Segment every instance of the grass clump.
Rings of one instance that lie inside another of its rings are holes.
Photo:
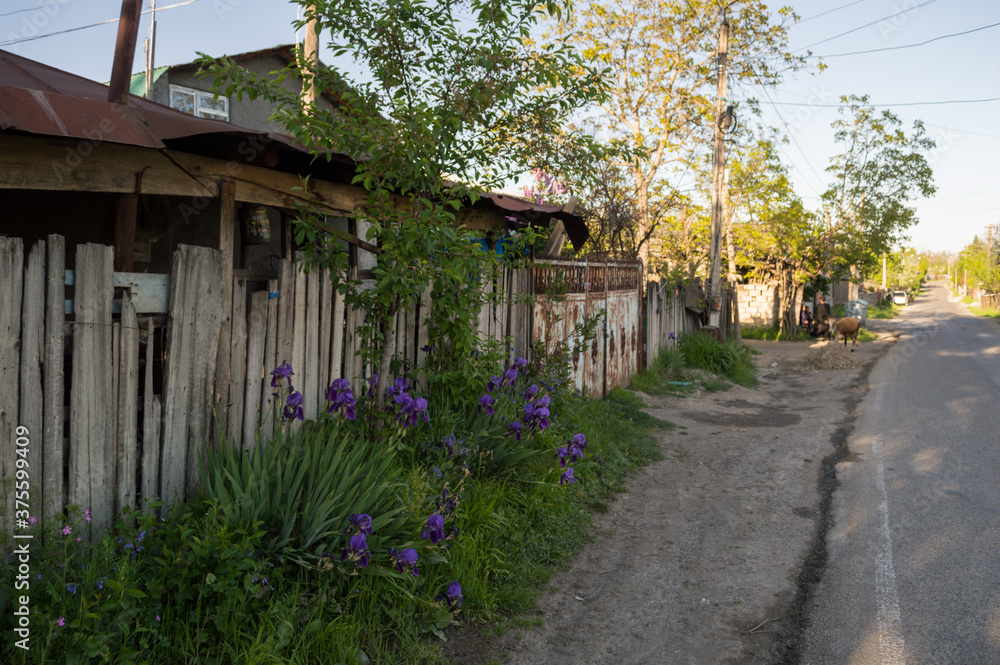
[[[682,337],[676,347],[663,348],[653,366],[634,374],[629,388],[651,394],[687,395],[699,390],[714,392],[727,389],[733,383],[745,386],[754,386],[757,382],[757,370],[752,358],[754,351],[745,345],[734,342],[720,343],[710,336],[701,334],[689,334]],[[699,373],[691,370],[704,370]]]
[[[994,309],[984,309],[977,306],[969,306],[967,311],[977,316],[994,319],[1000,321],[1000,310]]]

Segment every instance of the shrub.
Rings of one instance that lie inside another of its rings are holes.
[[[752,359],[750,351],[746,346],[733,342],[721,343],[707,335],[695,333],[681,336],[679,347],[684,356],[688,366],[700,368],[744,386],[752,386],[757,384],[756,367]]]

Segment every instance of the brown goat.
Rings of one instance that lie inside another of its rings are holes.
[[[832,336],[835,342],[838,335],[843,337],[846,349],[848,337],[852,338],[851,352],[854,352],[854,348],[856,344],[860,328],[860,320],[855,317],[845,317],[843,318],[830,320]]]

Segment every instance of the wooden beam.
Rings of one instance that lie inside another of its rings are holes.
[[[133,146],[41,137],[0,135],[0,189],[15,189],[100,192],[131,194],[135,192],[136,174],[145,169],[143,177],[143,194],[201,197],[216,197],[219,185],[212,179],[196,180],[168,159],[161,151]],[[86,145],[88,153],[83,157],[80,148]]]
[[[112,103],[125,104],[129,96],[129,88],[142,4],[141,0],[122,0],[121,10],[111,76],[107,100]]]
[[[187,171],[200,180],[212,181],[221,178],[231,178],[236,184],[235,200],[285,208],[295,208],[297,204],[311,200],[334,213],[351,215],[368,201],[364,188],[312,179],[308,182],[308,191],[301,177],[297,175],[255,166],[168,150],[167,154]]]

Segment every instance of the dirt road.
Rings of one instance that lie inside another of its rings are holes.
[[[800,646],[799,610],[806,590],[824,564],[823,534],[831,465],[847,454],[843,443],[851,426],[853,406],[866,392],[865,379],[872,362],[893,342],[894,336],[886,333],[881,340],[860,345],[854,355],[826,344],[750,342],[762,354],[756,357],[763,378],[760,387],[697,394],[686,398],[645,396],[650,413],[680,426],[661,435],[667,459],[650,466],[634,477],[607,513],[594,516],[595,541],[584,549],[571,569],[553,579],[554,592],[542,598],[538,611],[543,627],[510,632],[490,654],[510,665],[656,665],[724,663],[754,664],[791,662]],[[869,327],[888,333],[889,327],[874,320]]]

